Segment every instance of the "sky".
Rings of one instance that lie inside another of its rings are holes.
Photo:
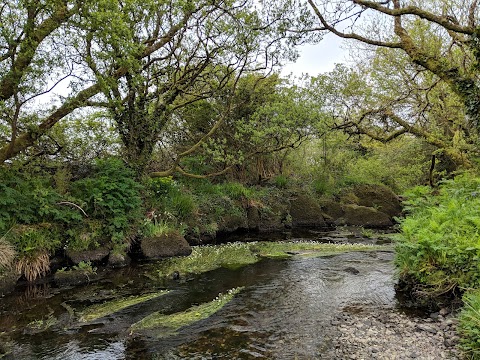
[[[332,34],[326,34],[322,41],[315,45],[304,45],[299,48],[300,57],[296,62],[285,65],[281,72],[284,77],[291,73],[296,76],[300,76],[303,72],[313,76],[333,70],[335,63],[345,63],[347,60],[347,51],[342,48],[342,39],[339,38]]]

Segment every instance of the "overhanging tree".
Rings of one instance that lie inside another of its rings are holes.
[[[82,116],[84,110],[106,108],[116,120],[121,137],[127,149],[127,158],[144,163],[166,120],[170,118],[174,104],[180,95],[190,95],[190,99],[201,99],[216,91],[209,79],[218,65],[229,68],[229,75],[260,68],[270,68],[278,63],[283,56],[292,54],[285,42],[286,31],[292,20],[284,13],[256,6],[250,0],[180,1],[132,1],[126,2],[115,0],[89,1],[46,0],[42,1],[14,1],[4,4],[0,11],[1,33],[3,47],[0,51],[0,108],[1,114],[0,163],[16,157],[26,156],[59,121],[70,115]],[[294,43],[298,36],[289,36]],[[45,93],[50,95],[45,102]]]
[[[370,100],[358,102],[356,110],[342,126],[354,126],[357,130],[381,141],[386,141],[406,133],[421,137],[441,150],[458,166],[471,166],[466,152],[474,153],[480,122],[479,23],[479,6],[477,1],[464,2],[439,0],[426,2],[406,1],[367,1],[363,0],[341,1],[332,6],[330,2],[307,0],[319,24],[310,31],[329,31],[344,39],[352,39],[364,44],[373,56],[362,64],[357,64],[364,79],[362,86],[371,90]]]

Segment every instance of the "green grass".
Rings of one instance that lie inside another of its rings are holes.
[[[160,291],[155,293],[147,294],[109,301],[102,304],[93,305],[85,309],[80,315],[79,322],[89,322],[109,315],[129,307],[152,299],[166,294],[169,292],[167,291]]]
[[[463,298],[465,303],[459,318],[459,332],[461,335],[461,347],[467,359],[480,359],[480,289],[466,293]]]
[[[255,263],[259,261],[263,258],[289,258],[294,254],[300,256],[322,256],[344,252],[353,251],[363,251],[384,249],[384,247],[371,245],[355,244],[330,244],[320,243],[313,241],[307,241],[305,242],[264,242],[242,243],[232,243],[214,246],[202,246],[194,247],[191,255],[187,257],[170,258],[161,262],[157,270],[157,274],[160,278],[169,277],[175,272],[179,272],[182,276],[188,274],[198,274],[217,269],[222,267],[229,268],[237,268]]]
[[[219,294],[213,301],[196,306],[193,306],[183,312],[166,315],[159,312],[155,312],[136,323],[131,326],[131,332],[133,333],[140,330],[145,330],[157,328],[164,328],[158,335],[159,337],[173,335],[181,328],[192,324],[209,317],[217,312],[233,299],[233,297],[243,289],[242,287],[229,290],[226,294]]]

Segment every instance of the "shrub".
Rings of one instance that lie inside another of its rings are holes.
[[[0,172],[0,210],[0,232],[5,232],[14,224],[32,224],[46,222],[53,222],[68,223],[77,222],[82,219],[82,215],[77,209],[67,206],[62,205],[62,200],[69,200],[59,194],[54,188],[50,176],[42,173],[36,173],[28,174],[17,171],[14,169],[8,169]]]
[[[15,248],[20,258],[21,257],[35,257],[37,253],[42,252],[52,253],[61,247],[62,243],[60,237],[58,227],[47,223],[41,223],[43,224],[31,225],[16,225],[5,235],[5,239],[9,241]]]
[[[124,241],[127,234],[131,229],[141,218],[142,214],[141,207],[142,201],[140,195],[142,187],[135,179],[135,173],[124,164],[120,159],[110,158],[111,159],[100,160],[96,165],[94,174],[90,177],[75,182],[72,186],[72,192],[74,196],[83,201],[85,205],[85,209],[90,218],[101,220],[105,223],[104,234],[115,243],[120,243]]]
[[[66,246],[71,250],[77,251],[92,250],[100,247],[103,242],[105,242],[105,236],[103,232],[103,223],[99,220],[85,220],[78,226],[70,227],[66,232],[67,237],[66,242]]]
[[[287,176],[283,175],[279,175],[273,178],[273,184],[278,188],[284,189],[288,187],[289,182],[289,178]]]
[[[396,263],[400,270],[401,276],[405,279],[412,279],[422,287],[424,291],[433,295],[448,291],[456,287],[465,289],[477,287],[480,282],[480,241],[478,229],[480,228],[480,179],[467,174],[443,183],[436,196],[429,194],[429,190],[423,186],[407,193],[408,200],[406,203],[409,214],[401,223],[401,236],[397,248]]]

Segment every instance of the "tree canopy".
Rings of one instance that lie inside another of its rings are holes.
[[[0,163],[15,158],[43,152],[42,147],[56,124],[70,117],[87,117],[94,111],[103,111],[105,116],[112,119],[125,148],[126,158],[144,167],[166,123],[175,111],[185,105],[214,96],[216,92],[232,93],[238,78],[246,73],[260,70],[266,73],[286,58],[295,58],[295,50],[290,46],[301,38],[285,32],[293,23],[284,12],[264,7],[249,0],[181,1],[120,1],[116,0],[88,1],[46,0],[42,1],[12,1],[3,5],[0,12],[1,36],[0,71],[0,125],[3,134],[0,140]],[[228,104],[216,118],[219,123],[231,109]]]
[[[307,0],[318,25],[311,28],[310,32],[330,32],[341,38],[354,40],[363,45],[361,60],[350,70],[338,68],[331,75],[338,80],[334,88],[337,114],[343,108],[341,127],[352,129],[381,141],[388,141],[406,133],[421,137],[440,150],[458,166],[471,166],[466,153],[476,154],[477,142],[480,125],[480,67],[479,28],[480,14],[478,1],[461,2],[457,1],[371,1],[357,0],[336,2],[335,7],[328,1]]]

